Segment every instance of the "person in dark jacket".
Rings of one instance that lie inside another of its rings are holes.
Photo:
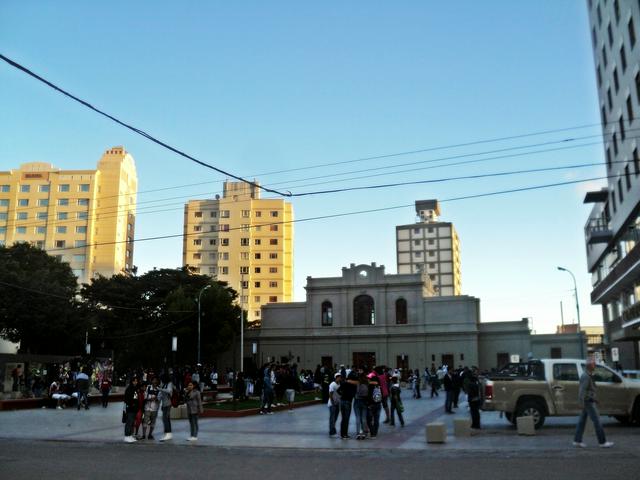
[[[140,407],[138,396],[138,384],[139,380],[137,376],[133,376],[130,381],[130,382],[125,391],[124,395],[125,413],[126,417],[124,437],[124,441],[127,443],[133,443],[137,441],[133,435],[133,426]]]
[[[480,407],[482,402],[481,400],[480,387],[477,375],[477,371],[474,366],[472,371],[467,373],[466,381],[467,380],[466,389],[472,422],[471,428],[480,430]]]
[[[446,393],[445,404],[445,412],[450,414],[455,413],[452,411],[453,393],[453,383],[451,373],[448,369],[443,378],[443,385]]]
[[[340,413],[341,417],[340,432],[342,440],[350,438],[348,432],[349,423],[353,400],[356,394],[358,383],[356,372],[351,372],[348,376],[346,380],[341,382],[337,391],[340,397]]]
[[[400,386],[398,382],[398,378],[395,374],[391,379],[390,396],[390,402],[391,406],[390,411],[390,425],[395,427],[395,412],[397,412],[398,418],[400,423],[403,428],[405,424],[402,413],[402,411],[404,408],[401,399],[401,390]]]
[[[377,436],[379,428],[379,420],[382,407],[382,396],[378,376],[372,371],[367,377],[368,379],[367,413],[367,423],[371,439],[375,439]]]
[[[260,411],[260,414],[272,414],[271,406],[273,402],[274,398],[274,393],[273,386],[271,378],[271,367],[265,369],[263,380],[262,395],[262,403]]]

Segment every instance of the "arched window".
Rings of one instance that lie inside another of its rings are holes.
[[[396,324],[407,324],[407,301],[403,298],[397,299],[395,304],[396,308]]]
[[[324,301],[321,306],[321,318],[322,326],[331,326],[333,323],[332,307],[332,303],[328,301]]]
[[[354,325],[375,325],[375,311],[373,298],[367,295],[360,295],[354,299]]]

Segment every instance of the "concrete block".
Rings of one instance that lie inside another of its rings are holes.
[[[176,408],[171,408],[170,411],[170,418],[178,420],[179,419],[188,419],[187,408],[185,404],[181,404]]]
[[[180,408],[171,408],[170,411],[170,419],[174,420],[181,419],[181,413],[179,409]]]
[[[471,420],[468,418],[455,418],[453,422],[454,422],[454,432],[455,436],[459,437],[470,436],[471,432]]]
[[[518,435],[526,435],[531,436],[535,435],[534,421],[533,417],[529,416],[517,417],[517,429]]]
[[[426,425],[426,431],[425,431],[427,443],[445,443],[447,434],[445,424],[440,422],[435,422]]]

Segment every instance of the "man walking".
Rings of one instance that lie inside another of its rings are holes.
[[[582,409],[576,429],[573,445],[579,447],[583,448],[587,446],[582,440],[588,416],[592,420],[600,448],[611,448],[615,443],[606,441],[605,434],[601,424],[597,407],[596,386],[593,377],[593,372],[595,368],[595,359],[591,356],[587,361],[585,370],[580,377],[579,392],[579,402],[582,407]]]

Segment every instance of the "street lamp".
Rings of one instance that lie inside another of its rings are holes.
[[[580,354],[581,358],[584,358],[584,351],[582,337],[582,333],[580,321],[580,314],[578,297],[576,280],[574,274],[569,270],[565,268],[558,266],[557,269],[561,271],[564,271],[570,274],[573,280],[574,284],[574,290],[576,305],[577,318],[579,339],[580,343]]]
[[[197,364],[201,364],[201,299],[202,293],[206,290],[211,287],[211,285],[207,285],[201,289],[199,293],[198,300],[198,334],[197,357]]]

